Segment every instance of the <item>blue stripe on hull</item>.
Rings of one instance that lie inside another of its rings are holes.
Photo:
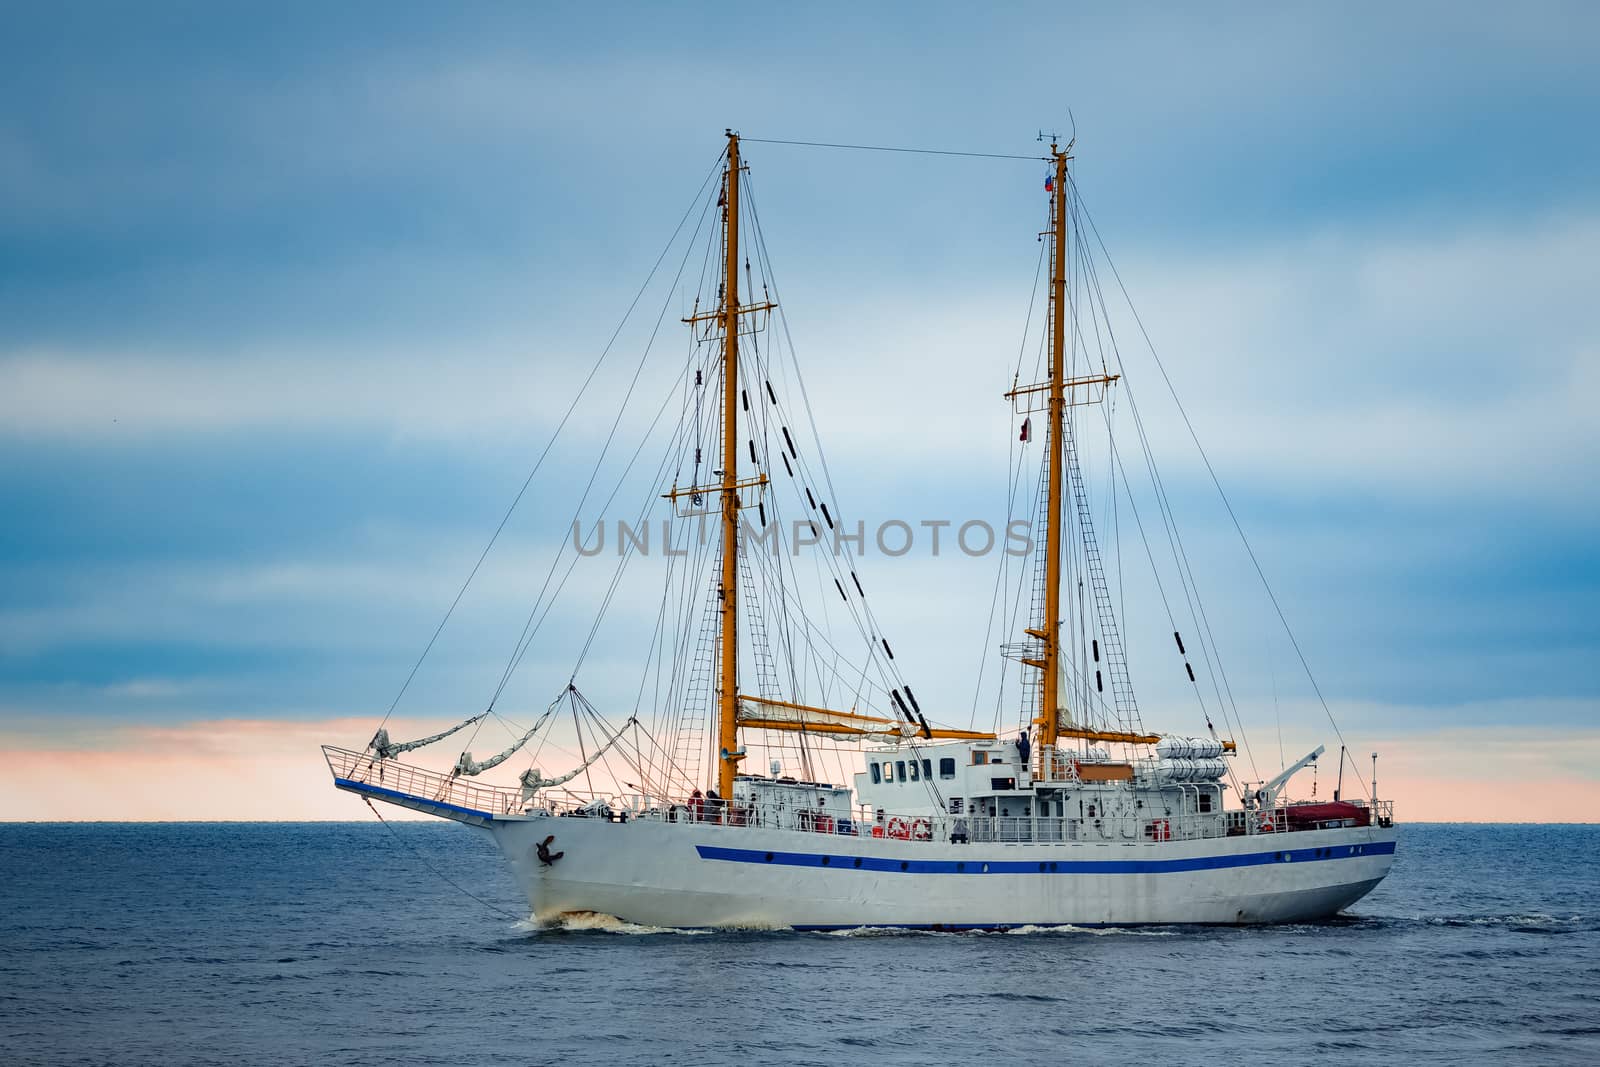
[[[703,845],[695,846],[701,859],[731,862],[868,871],[880,873],[940,874],[1117,874],[1172,873],[1245,867],[1286,862],[1316,862],[1393,854],[1397,843],[1388,841],[1253,853],[1172,859],[1126,860],[1035,860],[1031,861],[995,860],[905,860],[813,853],[781,852]]]
[[[368,794],[383,798],[390,798],[457,812],[489,821],[495,819],[492,814],[429,798],[406,793],[348,779],[335,777],[335,786],[356,792]]]
[[[1196,925],[1167,923],[1063,923],[1056,921],[1041,923],[932,923],[910,924],[901,923],[881,924],[821,924],[799,925],[790,928],[797,932],[828,932],[884,929],[939,932],[1004,931],[1026,929],[1117,929],[1146,926]]]

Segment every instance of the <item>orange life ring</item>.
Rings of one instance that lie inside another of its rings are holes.
[[[897,816],[890,819],[888,823],[887,832],[888,837],[899,840],[910,840],[910,825],[906,819]]]
[[[1270,817],[1262,820],[1259,827],[1260,832],[1267,833],[1275,832],[1275,827],[1272,819]]]
[[[917,841],[927,841],[932,839],[932,826],[931,821],[925,818],[917,818],[911,823],[910,838]]]

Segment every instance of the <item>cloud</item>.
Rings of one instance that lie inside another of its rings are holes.
[[[1346,776],[1346,795],[1358,795],[1371,775],[1370,751],[1378,751],[1379,795],[1394,799],[1400,822],[1600,822],[1600,781],[1592,771],[1600,752],[1600,733],[1592,729],[1594,702],[1588,702],[1586,721],[1566,726],[1478,724],[1413,731],[1402,726],[1367,731],[1365,744],[1351,752],[1352,769]],[[1331,796],[1338,769],[1338,748],[1335,742],[1322,759],[1318,776],[1319,796]],[[1502,783],[1539,782],[1539,789],[1511,791],[1487,787],[1490,780]],[[1286,757],[1292,761],[1315,745],[1290,738]],[[1257,757],[1264,775],[1276,773],[1277,761],[1267,761],[1258,735]],[[1294,797],[1305,798],[1311,781],[1304,773],[1295,780]],[[1508,721],[1520,718],[1515,702],[1506,702],[1497,709]],[[1389,709],[1390,722],[1405,723],[1406,708]],[[1471,721],[1471,710],[1460,718]]]
[[[0,802],[5,821],[172,821],[205,820],[272,821],[363,819],[371,816],[353,797],[335,793],[317,745],[371,735],[371,721],[334,720],[320,723],[238,720],[223,720],[168,727],[107,727],[77,746],[0,734],[0,764],[6,768]],[[384,810],[385,818],[412,818],[411,812]]]
[[[1163,12],[1086,19],[1039,6],[969,26],[937,13],[915,24],[869,8],[823,19],[729,11],[730,24],[773,44],[737,100],[675,47],[698,32],[675,15],[642,13],[620,29],[551,9],[464,19],[386,10],[386,34],[371,35],[368,15],[244,17],[99,15],[91,40],[76,19],[18,14],[0,47],[26,108],[0,115],[0,226],[8,284],[0,294],[0,586],[0,697],[65,716],[293,717],[367,707],[397,686],[719,146],[725,121],[769,137],[1010,149],[1005,117],[1074,104],[1080,181],[1187,408],[1308,647],[1342,713],[1365,696],[1444,723],[1470,693],[1529,696],[1488,713],[1558,723],[1589,692],[1598,493],[1583,473],[1600,461],[1600,341],[1588,293],[1600,235],[1591,182],[1599,141],[1571,136],[1598,102],[1583,6],[1520,19],[1418,9],[1372,28],[1340,16]],[[1042,195],[1035,165],[751,145],[753,179],[844,518],[998,516],[1016,424],[1003,403],[1022,338]],[[682,363],[681,295],[652,292],[512,529],[417,683],[422,706],[448,707],[495,675],[617,405],[632,360],[664,298],[669,319],[618,442],[625,451]],[[1117,333],[1242,700],[1295,668],[1217,507],[1132,321]],[[871,559],[861,573],[917,686],[958,710],[969,700],[991,565]],[[564,678],[613,561],[581,567],[524,673]],[[627,650],[652,619],[625,595],[588,667],[623,707],[641,668]],[[1072,17],[1079,56],[1065,73],[1017,62],[1052,19]],[[1167,622],[1153,590],[1131,590],[1128,631],[1166,641]],[[775,374],[787,419],[814,455],[797,387]],[[970,67],[977,47],[999,75],[943,84],[926,71]],[[1125,459],[1138,480],[1125,387],[1117,403]],[[1149,707],[1184,696],[1139,677]],[[1107,458],[1086,440],[1099,495]],[[642,481],[607,518],[631,518]]]
[[[1182,256],[1125,267],[1125,277],[1146,283],[1140,303],[1185,402],[1225,470],[1251,475],[1292,470],[1332,485],[1369,485],[1418,492],[1503,490],[1524,497],[1571,489],[1565,470],[1600,455],[1600,435],[1584,407],[1600,384],[1600,328],[1583,311],[1582,266],[1600,254],[1600,217],[1557,214],[1512,228],[1494,224],[1426,232],[1321,234],[1211,260]],[[1165,391],[1144,359],[1139,393],[1148,402]]]
[[[374,728],[372,718],[295,722],[223,719],[156,727],[107,727],[71,745],[0,732],[0,820],[144,821],[203,820],[283,821],[364,820],[372,816],[355,797],[336,791],[317,746],[330,742],[357,749]],[[1600,822],[1600,784],[1589,771],[1600,758],[1600,735],[1595,732],[1492,726],[1393,735],[1380,739],[1379,784],[1381,797],[1394,800],[1400,822]],[[1484,769],[1507,781],[1540,781],[1540,788],[1511,798],[1503,790],[1485,789]],[[1318,771],[1318,797],[1331,795],[1337,770],[1337,748]],[[411,720],[390,722],[393,736],[418,736],[442,725]],[[509,784],[530,762],[520,755],[489,776],[493,783]],[[564,760],[576,767],[578,755],[556,749],[543,752],[539,762],[548,770]],[[443,769],[458,748],[450,741],[421,764]],[[1294,780],[1292,796],[1298,800],[1311,794],[1309,771]],[[386,805],[380,810],[387,819],[427,818]],[[1346,778],[1346,796],[1360,795],[1363,787],[1354,772]],[[1364,750],[1352,756],[1363,779],[1369,766]],[[479,751],[503,742],[486,734]],[[1294,745],[1291,760],[1303,750]]]
[[[1600,433],[1587,402],[1600,391],[1600,330],[1582,313],[1584,265],[1600,257],[1600,218],[1559,214],[1514,230],[1485,226],[1423,232],[1314,234],[1203,255],[1150,246],[1123,257],[1122,270],[1201,437],[1229,482],[1464,496],[1490,489],[1562,509],[1593,497],[1567,471],[1600,459]],[[345,432],[352,430],[489,444],[504,432],[548,432],[576,390],[587,361],[568,356],[579,347],[559,338],[540,352],[467,333],[437,352],[411,349],[311,352],[270,348],[228,355],[48,350],[0,351],[0,425],[21,438],[115,440],[130,434]],[[850,485],[883,471],[925,487],[936,472],[972,489],[979,476],[998,477],[1013,430],[999,393],[1008,388],[1026,304],[1024,292],[901,294],[862,305],[846,294],[862,280],[849,273],[840,281],[811,280],[791,308],[808,390],[830,460]],[[1189,471],[1197,459],[1131,318],[1113,310],[1125,368],[1161,461]],[[663,345],[625,423],[639,432],[676,376],[676,345]],[[610,377],[585,402],[568,438],[592,443],[615,412],[615,379]],[[911,323],[888,322],[875,308],[929,304]],[[1117,417],[1126,461],[1138,466],[1125,400]],[[805,430],[798,392],[781,382],[788,418]],[[618,352],[607,375],[632,366],[634,352]]]
[[[0,355],[0,422],[11,437],[86,439],[107,445],[152,434],[181,435],[240,431],[293,433],[313,429],[342,433],[358,429],[404,437],[479,437],[542,424],[552,429],[581,383],[571,372],[572,362],[553,353],[507,352],[491,343],[455,357],[447,349],[423,354],[402,351],[305,353],[291,349],[247,354],[89,354],[34,350]]]

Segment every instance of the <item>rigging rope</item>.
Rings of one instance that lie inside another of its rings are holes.
[[[1345,739],[1276,596],[1265,574],[1193,425],[1177,395],[1176,390],[1137,311],[1088,209],[1079,194],[1078,198],[1084,217],[1088,222],[1104,257],[1113,274],[1189,433],[1258,577],[1261,582],[1324,712],[1342,745],[1346,745]],[[1356,767],[1357,780],[1365,786],[1365,780]]]
[[[392,742],[385,727],[380,725],[367,747],[380,759],[390,759],[397,755],[432,744],[482,720],[490,712],[486,711],[469,718],[443,731],[427,737],[411,741],[398,743]]]
[[[989,650],[995,635],[995,614],[998,606],[1003,617],[1006,613],[1002,601],[1002,591],[1010,564],[1010,553],[1002,550],[996,570],[996,577],[984,633],[984,640],[980,655],[969,727],[975,723],[982,692],[984,675],[991,654]],[[1010,524],[1015,514],[1016,493],[1021,481],[1022,459],[1017,446],[1020,442],[1008,434],[1009,446],[1008,452],[1006,530],[1010,531]],[[1015,380],[1020,380],[1020,370],[1027,346],[1042,273],[1046,247],[1041,240],[1024,328],[1020,341]],[[1001,670],[1000,691],[1004,690],[1004,666]]]
[[[741,142],[840,149],[979,158],[1022,160],[1033,162],[1050,159],[1052,157],[997,153],[884,146],[769,139],[741,136]]]
[[[1125,376],[1124,387],[1152,486],[1191,619],[1200,640],[1200,654],[1211,681],[1220,713],[1230,733],[1237,735],[1252,766],[1252,773],[1257,773],[1253,755],[1220,655],[1167,491],[1157,466],[1130,380]],[[1086,242],[1082,241],[1082,208],[1075,185],[1069,184],[1074,222],[1083,250],[1083,264],[1088,280],[1088,306],[1099,342],[1099,322],[1104,320],[1107,339],[1120,369],[1126,372],[1095,267]],[[1199,698],[1199,681],[1191,679]],[[1103,362],[1105,344],[1100,344]],[[1098,299],[1099,316],[1094,315]],[[1109,415],[1107,411],[1107,426],[1110,431]],[[1212,724],[1207,712],[1207,726]]]
[[[756,239],[756,250],[766,279],[778,304],[777,312],[807,420],[829,498],[837,502],[839,495],[832,479],[803,376],[800,370],[781,297],[771,265],[751,183],[747,176],[745,186]],[[859,598],[860,616],[847,596],[846,602],[851,618],[868,647],[868,663],[878,669],[887,690],[904,684],[904,679],[897,664],[881,658],[873,635],[883,632],[866,598]],[[825,557],[833,576],[843,590],[844,574],[834,553],[817,553]],[[853,571],[855,564],[848,538],[835,537],[835,548],[844,547],[844,559]],[[803,475],[808,475],[810,465],[791,449]]]
[[[509,683],[543,621],[566,582],[565,576],[548,603],[544,604],[544,595],[567,548],[567,540],[563,538],[542,586],[516,645],[490,700],[489,707],[493,708]],[[650,342],[646,344],[628,387],[607,434],[605,442],[592,470],[574,514],[574,522],[581,520],[582,508],[586,502],[603,465],[605,457],[615,439],[618,427],[635,390],[670,300],[672,291],[670,287],[668,295],[651,335]],[[686,211],[667,246],[661,254],[646,281],[647,286],[662,262],[705,191],[720,162],[721,156],[714,165],[690,206]],[[644,438],[625,468],[616,488],[612,491],[611,498],[615,496],[655,427],[671,398],[669,391],[663,403]],[[694,245],[695,238],[704,222],[707,209],[702,206],[700,219],[686,249],[673,283],[675,287]],[[643,294],[643,287],[628,310],[629,316]],[[576,556],[566,572],[569,577],[577,561]],[[535,620],[542,604],[546,607],[544,615]]]
[[[386,724],[459,604],[548,455],[615,344],[617,339],[692,212],[704,189],[716,172],[721,153],[714,163],[645,280],[572,401],[464,582],[381,720],[380,727]]]
[[[462,894],[498,914],[516,921],[524,921],[526,917],[506,910],[471,892],[452,880],[436,867],[421,853],[402,838],[376,808],[368,797],[362,796],[363,801],[399,844],[403,845],[433,873],[448,885]]]

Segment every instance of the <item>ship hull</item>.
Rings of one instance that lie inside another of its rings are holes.
[[[953,929],[1162,924],[1247,924],[1315,921],[1332,917],[1371,891],[1391,868],[1397,839],[1393,828],[1359,827],[1185,841],[1022,844],[915,842],[712,825],[554,817],[493,820],[482,826],[509,859],[536,920],[553,923],[573,914],[597,913],[644,925],[677,928],[843,929],[865,927]],[[548,864],[538,859],[538,845],[553,836],[546,850],[561,857]]]

